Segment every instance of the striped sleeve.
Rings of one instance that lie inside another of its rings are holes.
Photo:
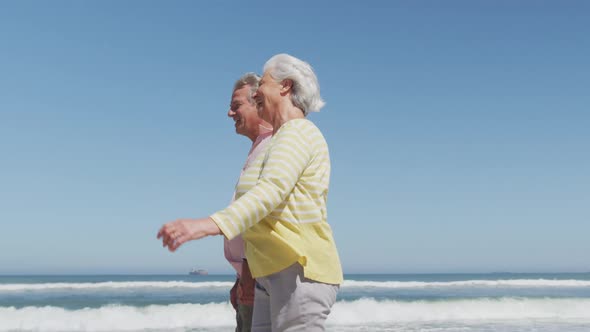
[[[265,164],[262,169],[260,177],[256,185],[225,209],[216,213],[211,216],[226,237],[231,240],[270,214],[278,205],[282,203],[291,192],[312,158],[312,145],[306,138],[305,132],[307,128],[302,128],[290,122],[286,122],[275,135],[274,142],[271,142]]]

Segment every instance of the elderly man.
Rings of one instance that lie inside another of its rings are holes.
[[[248,137],[253,143],[245,163],[242,169],[242,173],[249,168],[258,155],[263,152],[272,135],[272,126],[258,116],[256,105],[252,96],[258,88],[260,77],[253,73],[247,73],[237,80],[234,86],[228,116],[234,120],[236,133]],[[244,253],[244,243],[241,236],[229,241],[224,238],[224,249],[225,257],[236,271],[237,275],[236,283],[230,292],[230,299],[236,311],[237,332],[251,331],[255,282],[251,275]]]

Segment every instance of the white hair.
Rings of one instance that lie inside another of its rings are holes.
[[[268,72],[277,82],[281,82],[287,79],[293,82],[291,97],[292,104],[301,109],[306,116],[309,112],[318,112],[325,104],[320,95],[319,83],[315,74],[311,66],[306,62],[287,54],[277,54],[269,59],[265,64],[263,68],[264,72]]]

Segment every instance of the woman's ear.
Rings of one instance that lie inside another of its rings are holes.
[[[284,95],[291,91],[293,88],[293,81],[290,79],[286,79],[281,82],[281,87],[280,91],[281,95]]]

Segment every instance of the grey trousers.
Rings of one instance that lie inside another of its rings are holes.
[[[257,278],[254,301],[254,310],[252,322],[252,332],[276,332],[307,331],[311,332],[324,331],[324,325],[332,306],[335,302],[339,286],[322,283],[307,279],[303,275],[303,269],[300,264],[296,263],[291,266],[277,273],[264,277]]]

